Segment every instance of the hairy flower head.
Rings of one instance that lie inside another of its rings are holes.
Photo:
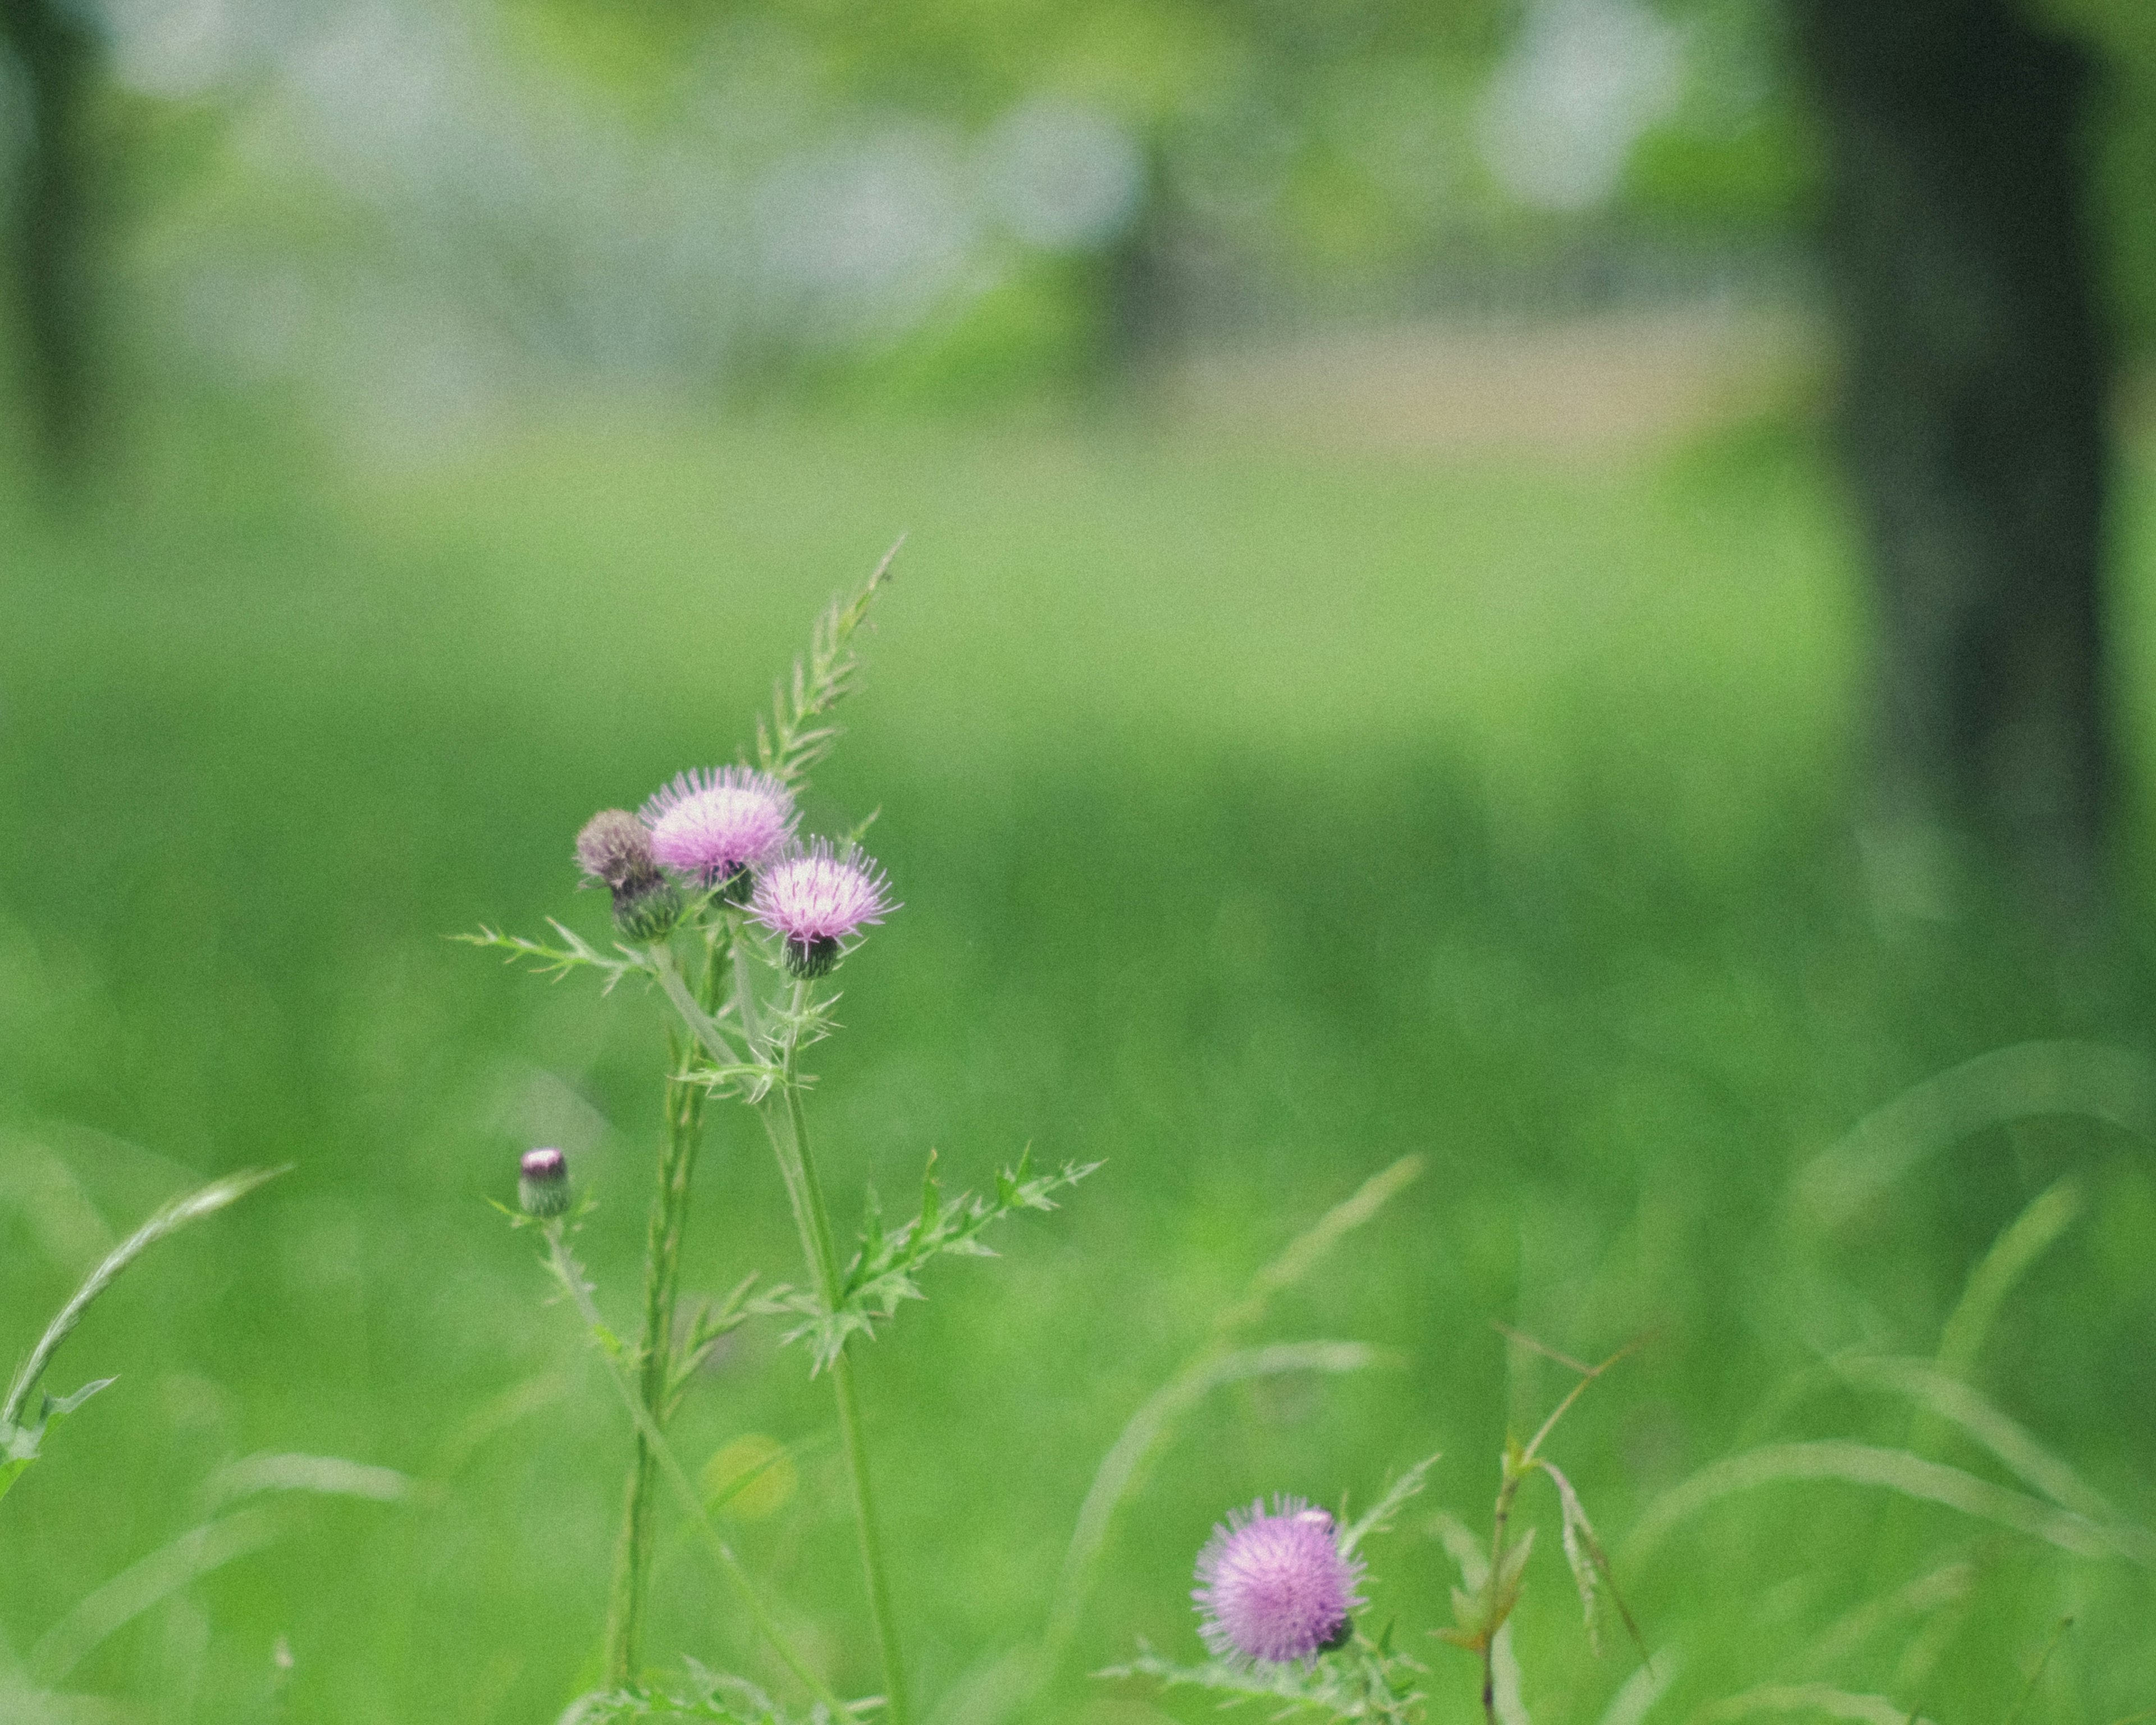
[[[608,809],[594,815],[579,832],[575,845],[579,865],[588,875],[610,888],[617,927],[631,939],[648,942],[663,938],[676,922],[682,907],[679,893],[661,871],[654,855],[650,833],[638,818],[624,810]]]
[[[1192,1593],[1201,1614],[1200,1634],[1214,1656],[1237,1663],[1255,1661],[1280,1663],[1308,1660],[1343,1640],[1352,1610],[1365,1602],[1353,1592],[1363,1565],[1342,1553],[1332,1517],[1298,1497],[1276,1497],[1270,1514],[1260,1499],[1217,1527],[1197,1561],[1196,1577],[1202,1585]]]
[[[797,818],[792,795],[778,779],[746,767],[731,766],[717,769],[698,769],[679,775],[646,803],[641,814],[650,831],[653,851],[660,862],[709,886],[732,884],[776,855],[791,838]]]
[[[625,809],[606,809],[593,816],[577,835],[576,853],[580,867],[591,879],[617,891],[656,876],[657,868],[650,834],[643,823]]]
[[[828,840],[819,839],[805,849],[795,845],[763,869],[757,877],[750,915],[782,938],[782,952],[788,968],[798,977],[814,977],[829,972],[841,955],[841,942],[897,906],[890,897],[888,879],[865,854],[836,855]]]

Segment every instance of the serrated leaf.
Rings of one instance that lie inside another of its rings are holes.
[[[558,920],[548,918],[548,924],[562,943],[557,947],[509,934],[483,924],[476,932],[452,935],[449,938],[459,943],[508,952],[507,963],[530,963],[540,974],[559,980],[578,968],[594,968],[605,978],[602,992],[610,992],[625,975],[633,973],[650,973],[650,962],[630,947],[617,945],[619,958],[606,956]]]
[[[891,1320],[903,1302],[926,1298],[919,1273],[937,1256],[993,1257],[997,1254],[978,1237],[988,1226],[1020,1210],[1050,1210],[1056,1207],[1051,1194],[1077,1183],[1100,1166],[1068,1163],[1048,1174],[1026,1177],[1029,1159],[1023,1154],[1015,1169],[998,1173],[993,1195],[966,1194],[945,1200],[934,1178],[935,1158],[932,1152],[924,1176],[921,1212],[894,1230],[885,1230],[879,1204],[867,1210],[857,1248],[844,1272],[836,1311],[826,1312],[813,1294],[788,1288],[776,1289],[749,1309],[767,1314],[799,1315],[809,1320],[785,1333],[783,1342],[807,1338],[812,1343],[812,1373],[821,1373],[855,1334],[873,1337],[875,1322]]]
[[[1440,1454],[1434,1454],[1410,1467],[1389,1483],[1377,1502],[1348,1527],[1339,1541],[1342,1554],[1351,1556],[1364,1539],[1389,1530],[1404,1505],[1424,1489],[1427,1474],[1440,1458]]]

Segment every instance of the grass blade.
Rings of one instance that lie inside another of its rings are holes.
[[[2051,1453],[2027,1430],[1978,1391],[1928,1362],[1919,1359],[1881,1358],[1836,1360],[1833,1368],[1851,1384],[1899,1394],[1961,1430],[2031,1487],[2062,1507],[2097,1523],[2111,1523],[2115,1513],[2105,1498],[2082,1481],[2066,1461]]]
[[[2011,1290],[2080,1215],[2083,1199],[2079,1184],[2069,1176],[2040,1194],[2001,1234],[1971,1274],[1962,1296],[1943,1327],[1937,1360],[1941,1369],[1958,1378],[1969,1377],[1998,1312]]]
[[[1717,1461],[1665,1494],[1647,1508],[1626,1546],[1628,1562],[1642,1563],[1676,1526],[1728,1495],[1771,1485],[1829,1481],[1888,1490],[1910,1498],[1940,1504],[2086,1557],[2127,1557],[2143,1564],[2156,1563],[2145,1534],[2115,1528],[1907,1452],[1840,1440],[1823,1440],[1765,1446]]]
[[[49,1686],[60,1681],[106,1637],[200,1576],[272,1543],[295,1525],[289,1512],[280,1507],[249,1508],[199,1525],[135,1563],[85,1598],[38,1641],[28,1658],[28,1667],[37,1680]]]
[[[1820,1683],[1763,1686],[1716,1703],[1695,1716],[1702,1721],[1722,1721],[1763,1714],[1806,1714],[1857,1722],[1861,1725],[1930,1725],[1930,1722],[1877,1695],[1851,1693]]]
[[[18,1425],[28,1397],[57,1350],[98,1296],[136,1259],[158,1241],[238,1200],[289,1168],[246,1171],[217,1180],[164,1206],[105,1256],[49,1324],[14,1378],[4,1404],[0,1403],[0,1429]]]
[[[1870,1114],[1800,1172],[1794,1191],[1799,1212],[1819,1227],[1835,1227],[1855,1214],[1870,1195],[1917,1163],[1976,1131],[2015,1120],[2050,1115],[2080,1115],[2156,1140],[2156,1065],[2128,1050],[2077,1040],[2022,1043],[1982,1055],[1913,1087]]]
[[[219,1507],[245,1497],[275,1491],[298,1491],[352,1497],[382,1502],[405,1502],[419,1493],[418,1483],[398,1471],[336,1457],[295,1453],[262,1453],[243,1458],[219,1470],[207,1483],[207,1496],[211,1506]]]

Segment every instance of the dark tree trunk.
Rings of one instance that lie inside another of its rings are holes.
[[[88,452],[93,408],[90,229],[83,116],[95,74],[95,39],[78,13],[60,0],[0,0],[0,39],[19,65],[30,106],[28,136],[13,187],[8,240],[22,370],[36,429],[49,465],[64,478],[76,475]]]
[[[1900,887],[1921,898],[1943,886],[1941,859],[1972,850],[2002,864],[2045,911],[2071,920],[2100,903],[2104,832],[2113,800],[2100,570],[2104,549],[2112,357],[2097,301],[2081,144],[2092,67],[2079,49],[2034,28],[2007,0],[1792,0],[1799,49],[1829,140],[1825,253],[1846,341],[1843,445],[1876,561],[1881,629],[1872,829]]]

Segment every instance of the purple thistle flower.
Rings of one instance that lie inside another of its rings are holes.
[[[828,973],[841,957],[841,943],[865,925],[875,923],[897,906],[889,896],[889,880],[870,859],[861,854],[837,855],[827,839],[818,839],[806,850],[795,846],[758,874],[750,915],[782,938],[782,953],[788,969],[798,978],[814,978]]]
[[[746,887],[746,874],[776,855],[792,836],[797,818],[792,795],[780,781],[748,768],[731,766],[718,769],[698,769],[681,774],[646,803],[641,816],[651,832],[652,850],[660,862],[709,886]]]
[[[1345,1642],[1351,1611],[1366,1602],[1353,1592],[1364,1566],[1341,1552],[1332,1516],[1298,1497],[1276,1496],[1274,1512],[1266,1513],[1261,1498],[1217,1527],[1197,1561],[1196,1577],[1204,1584],[1192,1592],[1202,1614],[1201,1635],[1214,1656],[1234,1663],[1304,1661]]]

